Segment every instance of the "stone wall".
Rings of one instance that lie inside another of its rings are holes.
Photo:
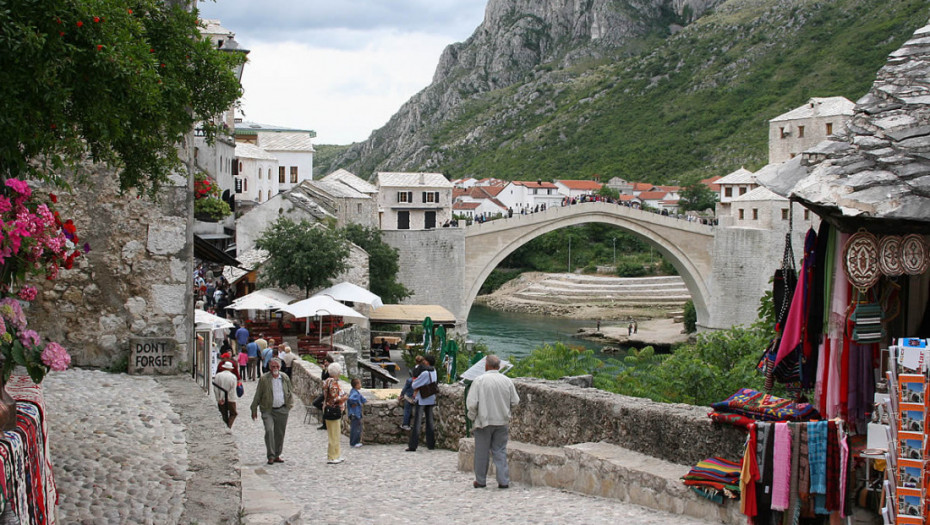
[[[158,373],[173,373],[186,368],[193,330],[191,285],[193,250],[191,225],[193,221],[193,194],[186,177],[175,177],[160,190],[157,203],[129,192],[121,196],[118,191],[118,178],[112,170],[96,165],[90,166],[87,181],[74,186],[74,193],[59,192],[58,208],[63,218],[73,218],[82,242],[88,242],[92,251],[77,259],[73,270],[63,270],[58,280],[33,279],[31,283],[39,287],[40,294],[27,311],[30,327],[52,340],[61,342],[72,354],[72,365],[106,367],[129,355],[131,338],[167,338],[177,342],[172,368],[158,368]]]
[[[738,460],[743,450],[745,432],[734,427],[715,424],[707,416],[708,408],[681,404],[665,404],[572,385],[564,381],[519,378],[513,381],[522,400],[513,413],[510,434],[512,440],[543,446],[562,446],[590,442],[608,442],[650,456],[679,464],[692,465],[708,457],[717,456]],[[465,437],[464,386],[458,384],[444,385],[440,386],[439,403],[434,412],[437,447],[456,450],[461,438]],[[408,435],[397,426],[402,422],[403,410],[396,399],[376,400],[368,396],[369,400],[364,407],[364,441],[374,443],[405,443]],[[302,360],[294,369],[294,379],[297,391],[306,404],[320,393],[320,368]],[[342,384],[347,392],[350,385]]]
[[[404,300],[403,304],[437,304],[446,308],[456,316],[457,324],[464,325],[468,312],[461,311],[464,303],[463,292],[465,256],[464,228],[439,228],[430,230],[382,230],[382,237],[385,243],[399,251],[399,268],[397,280],[411,291],[411,295]]]

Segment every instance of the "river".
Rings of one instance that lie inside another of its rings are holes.
[[[597,322],[593,320],[579,320],[494,310],[476,303],[470,310],[467,322],[470,340],[486,344],[491,352],[504,357],[523,357],[530,354],[536,347],[557,342],[561,342],[574,346],[579,346],[595,350],[596,356],[602,359],[617,355],[601,355],[601,344],[583,339],[572,337],[579,327],[593,328]]]

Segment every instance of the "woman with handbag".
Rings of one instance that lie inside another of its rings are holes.
[[[324,402],[323,407],[323,415],[328,434],[327,464],[340,464],[345,460],[341,456],[340,444],[342,415],[348,395],[343,392],[339,384],[339,377],[342,371],[341,366],[337,363],[331,363],[327,369],[329,376],[323,383]]]

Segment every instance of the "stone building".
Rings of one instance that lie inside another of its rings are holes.
[[[316,131],[263,124],[237,119],[235,130],[236,142],[252,144],[261,148],[279,160],[279,168],[276,172],[275,176],[281,190],[289,189],[306,180],[313,180],[313,150],[312,139],[316,137]]]
[[[524,211],[532,211],[538,207],[543,208],[559,206],[564,196],[559,192],[559,188],[555,183],[539,181],[510,181],[497,196],[498,200],[508,207],[513,209],[515,214]]]
[[[744,195],[758,186],[753,173],[743,167],[715,181],[719,188],[717,210],[717,216],[729,215],[730,205],[731,201],[740,196]]]
[[[826,139],[831,135],[844,129],[848,120],[852,116],[854,104],[843,96],[811,98],[806,104],[769,120],[769,164],[784,162]]]
[[[452,183],[440,173],[377,172],[376,177],[376,185],[379,191],[378,211],[380,230],[419,230],[435,228],[452,219]]]

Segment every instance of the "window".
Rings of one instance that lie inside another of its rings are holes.
[[[758,220],[758,209],[754,208],[752,210],[752,220]]]
[[[270,200],[271,196],[271,192],[270,190],[266,190],[266,200]],[[270,176],[270,171],[269,173],[269,178]]]
[[[744,218],[744,209],[739,209],[738,212],[738,216],[739,220],[743,220]]]
[[[724,190],[724,196],[727,197],[732,197],[733,191],[732,192],[733,188],[731,187],[725,187]]]
[[[803,138],[804,137],[805,127],[803,126],[798,126],[798,136],[799,138]]]
[[[246,178],[244,179],[243,180],[243,190],[244,192],[248,192],[248,179]]]
[[[258,173],[258,179],[261,180],[263,175],[263,172],[262,168],[259,168]]]
[[[826,134],[829,135],[833,133],[833,124],[831,123],[826,123]]]
[[[439,203],[439,192],[422,192],[422,203]]]
[[[285,167],[283,166],[279,166],[278,171],[278,180],[279,184],[283,184],[286,182],[286,178]]]
[[[298,167],[296,166],[291,166],[290,169],[290,182],[293,183],[297,183],[298,181]]]
[[[806,209],[804,211],[803,217],[804,215],[804,220],[810,220],[810,210]]]
[[[739,190],[739,194],[742,195],[743,195],[747,193],[748,189],[747,187],[740,187]]]
[[[412,203],[412,191],[402,191],[397,193],[397,202],[402,203]]]
[[[242,172],[243,170],[243,165],[241,161],[239,161],[238,164],[238,172]]]
[[[787,134],[784,127],[780,127],[779,130],[780,137],[781,139],[785,139]]]
[[[781,216],[782,220],[788,220],[789,216],[788,212],[790,211],[786,208],[782,208],[781,211]]]
[[[363,204],[359,203],[357,205],[357,213],[361,214],[362,212],[362,205]]]

